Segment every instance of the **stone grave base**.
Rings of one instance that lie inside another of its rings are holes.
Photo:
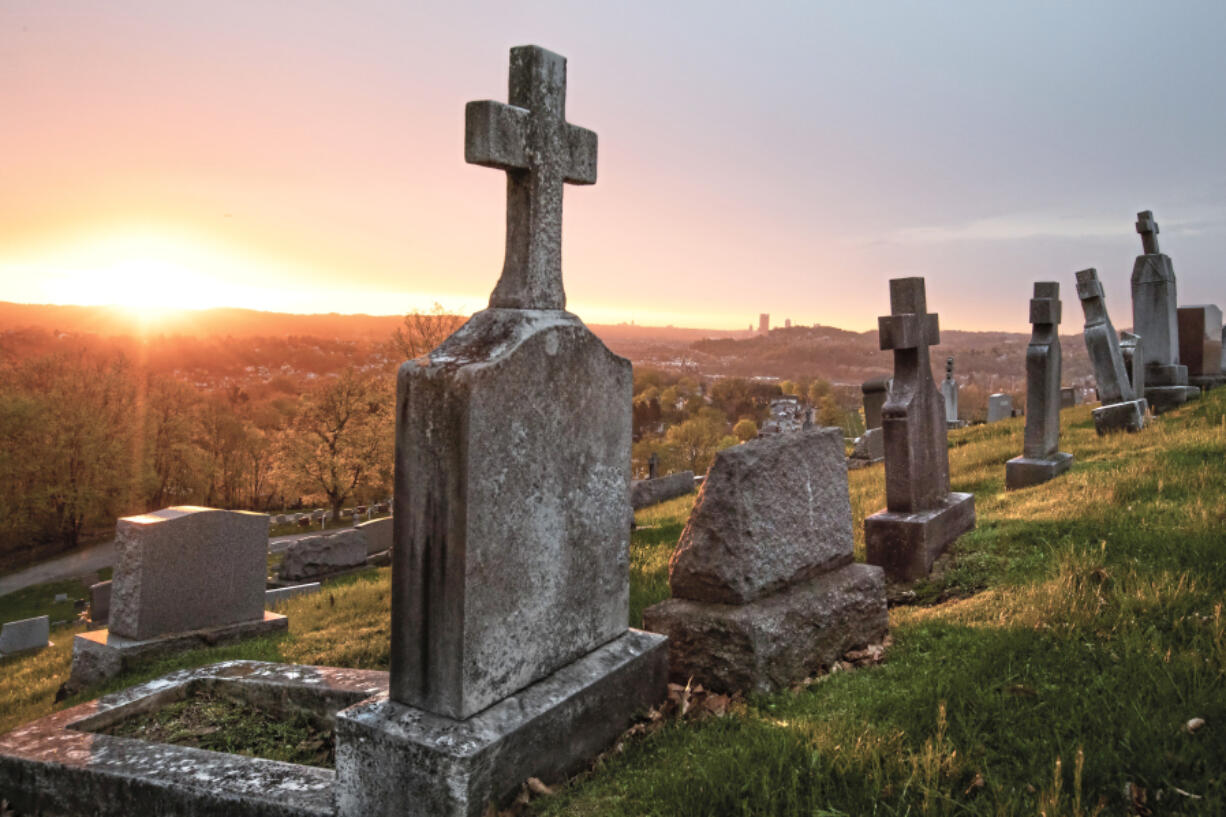
[[[649,607],[644,613],[644,626],[668,636],[670,678],[681,685],[691,680],[717,692],[749,691],[766,693],[793,685],[835,662],[848,651],[882,641],[889,627],[883,570],[878,567],[855,562],[810,580],[740,606],[673,598]]]
[[[887,580],[897,582],[912,581],[927,576],[934,561],[948,545],[975,525],[974,497],[971,493],[949,493],[943,505],[935,509],[913,513],[882,511],[867,518],[865,522],[866,562],[884,567]]]
[[[121,673],[134,661],[154,655],[231,642],[287,630],[289,622],[285,616],[265,611],[262,619],[219,627],[196,630],[144,640],[134,640],[111,634],[109,629],[94,630],[76,635],[73,644],[72,669],[66,688],[71,693]]]
[[[1198,398],[1200,393],[1198,388],[1184,385],[1168,386],[1147,386],[1145,390],[1145,398],[1155,414],[1160,414],[1183,405],[1187,402]]]
[[[395,702],[382,694],[337,714],[336,793],[337,817],[411,817],[481,817],[490,801],[502,801],[514,794],[529,776],[551,784],[579,771],[604,750],[639,716],[660,703],[666,691],[667,655],[666,638],[652,633],[632,630],[462,722]]]
[[[1040,459],[1021,457],[1014,458],[1006,462],[1006,487],[1009,491],[1043,483],[1068,470],[1073,462],[1073,455],[1065,452],[1058,452],[1048,459]]]
[[[1135,432],[1139,431],[1144,427],[1147,407],[1147,401],[1142,399],[1101,406],[1091,411],[1098,436],[1102,436],[1110,432],[1119,431]]]
[[[1197,388],[1202,392],[1208,391],[1212,389],[1226,384],[1226,374],[1217,374],[1213,375],[1191,375],[1188,379],[1189,385]]]
[[[184,670],[44,717],[0,737],[0,790],[13,808],[22,813],[73,814],[119,817],[134,815],[173,814],[185,817],[332,817],[336,775],[332,770],[95,733],[131,716],[152,711],[201,689],[225,687],[225,693],[271,708],[282,707],[305,710],[330,721],[337,711],[388,689],[386,672],[242,661],[230,661],[192,670]]]

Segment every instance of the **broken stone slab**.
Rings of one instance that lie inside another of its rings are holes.
[[[670,561],[670,585],[673,597],[740,605],[852,562],[853,539],[842,432],[836,428],[813,428],[789,434],[758,438],[717,453],[689,519]]]
[[[268,545],[268,531],[264,514],[182,506],[119,519],[116,526],[116,563],[113,577],[109,629],[116,635],[139,641],[169,634],[260,620],[264,612],[263,597]]]
[[[1013,490],[1033,486],[1050,480],[1068,470],[1073,462],[1073,455],[1065,452],[1056,452],[1050,456],[1042,458],[1017,457],[1006,461],[1006,489]]]
[[[1145,374],[1146,368],[1141,362],[1143,356],[1140,350],[1143,340],[1140,335],[1126,331],[1119,334],[1119,347],[1129,381],[1132,386],[1132,395],[1137,396],[1143,396],[1145,392]]]
[[[644,626],[669,637],[670,677],[679,683],[695,682],[718,692],[748,691],[765,693],[785,688],[829,666],[849,650],[880,642],[889,628],[883,569],[855,562],[741,606],[674,598],[649,607],[644,613]]]
[[[1147,401],[1143,398],[1135,400],[1120,402],[1108,405],[1092,410],[1092,414],[1097,434],[1101,436],[1116,431],[1137,432],[1144,428],[1147,408]]]
[[[284,552],[284,558],[278,571],[279,579],[292,581],[319,578],[365,565],[368,549],[367,538],[358,527],[331,534],[305,537],[291,544]]]
[[[406,817],[477,817],[486,813],[487,804],[506,802],[530,776],[552,785],[581,770],[649,708],[659,704],[665,696],[668,657],[665,637],[633,629],[461,722],[379,696],[339,712],[336,723],[336,817],[361,817],[394,814]]]
[[[866,562],[884,567],[887,579],[896,582],[912,581],[928,575],[935,560],[953,540],[976,526],[973,494],[952,492],[938,507],[916,512],[903,512],[881,511],[865,520]]]
[[[152,656],[238,641],[288,630],[288,621],[285,616],[261,610],[261,616],[255,620],[179,633],[144,640],[130,639],[104,629],[77,634],[74,639],[71,674],[65,686],[68,692],[73,693],[122,673],[138,662]]]
[[[321,585],[318,581],[294,586],[277,588],[266,590],[265,595],[267,608],[272,609],[294,597],[316,593],[320,591]]]
[[[10,655],[30,650],[40,649],[49,646],[50,624],[49,616],[45,615],[26,619],[7,622],[0,627],[0,655]]]
[[[695,491],[694,472],[687,470],[660,477],[632,481],[630,499],[631,507],[636,510],[654,505]]]
[[[217,817],[335,817],[336,772],[328,769],[110,735],[100,731],[118,722],[178,701],[200,688],[212,689],[234,698],[313,713],[327,721],[335,712],[387,690],[386,672],[246,661],[231,661],[196,669],[184,670],[49,715],[0,736],[0,789],[9,806],[23,814],[67,814],[100,817],[165,814]]]

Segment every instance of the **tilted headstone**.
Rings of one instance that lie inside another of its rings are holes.
[[[1076,272],[1077,290],[1085,316],[1084,337],[1090,359],[1094,369],[1098,393],[1102,406],[1092,412],[1097,432],[1101,435],[1114,430],[1138,431],[1144,426],[1146,409],[1145,399],[1137,397],[1126,371],[1118,337],[1107,312],[1103,288],[1095,269],[1091,268]]]
[[[882,422],[881,411],[882,407],[886,401],[891,381],[889,376],[870,379],[862,384],[862,389],[866,429],[880,428]]]
[[[1221,366],[1222,350],[1222,311],[1217,305],[1180,306],[1177,311],[1180,345],[1180,360],[1187,366],[1190,384],[1203,389],[1213,388],[1225,382]]]
[[[945,377],[941,384],[941,392],[945,405],[945,417],[948,426],[955,426],[960,425],[958,399],[958,386],[953,374],[954,370],[954,357],[947,357]]]
[[[1013,417],[1013,408],[1012,399],[1009,394],[1001,393],[996,393],[989,396],[987,411],[987,422],[992,423]]]
[[[846,650],[881,641],[888,625],[882,569],[853,562],[852,521],[841,431],[836,428],[814,428],[754,440],[718,452],[670,562],[671,598],[644,611],[644,626],[670,636],[670,675],[680,683],[692,682],[720,692],[747,691],[768,692],[792,685],[839,659]]]
[[[632,372],[630,362],[613,354],[565,305],[561,271],[562,190],[565,182],[590,184],[596,181],[596,134],[565,122],[566,61],[534,45],[511,49],[510,103],[472,102],[466,109],[466,161],[507,171],[506,262],[489,304],[430,354],[403,364],[398,375],[390,685],[389,698],[348,708],[337,716],[337,804],[340,817],[389,813],[391,803],[404,804],[402,814],[480,815],[488,801],[510,795],[530,776],[550,782],[584,767],[641,713],[663,699],[667,668],[665,638],[628,629]]]
[[[1006,462],[1006,488],[1015,489],[1047,481],[1068,469],[1073,461],[1072,454],[1058,451],[1060,425],[1062,358],[1058,329],[1061,318],[1061,302],[1059,298],[1059,284],[1055,282],[1036,282],[1030,305],[1031,339],[1028,345],[1026,357],[1027,374],[1026,415],[1023,455]]]
[[[938,315],[927,313],[924,281],[921,277],[890,280],[891,315],[879,318],[879,340],[882,350],[893,350],[895,371],[889,396],[882,410],[884,435],[887,508],[865,520],[867,562],[883,566],[891,580],[909,581],[927,575],[935,558],[957,537],[974,526],[974,497],[969,493],[950,493],[946,422],[943,403],[930,372],[929,346],[939,342]]]
[[[1188,385],[1188,369],[1180,361],[1176,282],[1171,259],[1160,251],[1158,241],[1159,228],[1150,211],[1139,212],[1136,229],[1143,239],[1143,254],[1137,257],[1131,277],[1133,330],[1143,338],[1141,349],[1145,366],[1146,391],[1143,395],[1156,413],[1176,407],[1197,396],[1199,391]]]
[[[32,618],[4,623],[0,630],[0,655],[9,655],[29,650],[44,648],[49,645],[50,623],[49,616],[45,615]]]
[[[112,581],[108,580],[90,585],[90,602],[89,609],[91,621],[99,623],[106,622],[109,617]]]

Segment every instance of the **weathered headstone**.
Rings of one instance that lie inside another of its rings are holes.
[[[889,397],[882,410],[884,432],[887,508],[865,520],[867,562],[883,566],[889,579],[906,582],[927,575],[935,558],[957,537],[975,525],[974,498],[970,493],[950,493],[946,422],[943,402],[932,378],[928,347],[939,342],[938,315],[927,313],[923,278],[907,278],[890,280],[891,315],[879,318],[879,337],[882,350],[893,350],[895,371]]]
[[[361,523],[356,528],[365,538],[367,556],[386,551],[390,551],[393,545],[393,520],[389,517],[379,519]]]
[[[278,574],[281,580],[293,581],[322,578],[365,566],[368,553],[366,538],[358,527],[334,533],[306,536],[289,545],[285,550]]]
[[[862,386],[865,420],[866,429],[880,428],[882,421],[881,410],[886,400],[892,378],[885,376],[865,381]]]
[[[988,400],[987,415],[986,422],[992,423],[1011,418],[1013,415],[1012,397],[1008,394],[1002,393],[996,393],[989,396]]]
[[[1060,409],[1072,408],[1078,404],[1077,391],[1074,387],[1062,387],[1060,390]]]
[[[108,580],[90,585],[90,600],[89,609],[91,622],[99,623],[105,623],[109,617],[112,581]]]
[[[718,453],[670,562],[671,598],[644,611],[644,626],[670,636],[670,675],[681,684],[689,681],[720,692],[746,691],[767,692],[790,686],[839,659],[845,651],[882,640],[888,627],[882,568],[852,562],[852,521],[841,431],[836,428],[811,428],[789,435],[758,438]]]
[[[480,311],[429,355],[402,364],[398,377],[390,695],[343,710],[337,717],[337,809],[340,817],[391,813],[477,816],[533,776],[549,782],[583,768],[641,713],[663,698],[667,668],[665,638],[628,629],[628,561],[632,378],[630,362],[613,354],[565,305],[561,271],[562,190],[564,182],[596,182],[596,135],[565,121],[566,62],[556,54],[530,45],[511,49],[510,103],[471,102],[466,109],[466,161],[507,171],[506,263],[487,310]]]
[[[874,463],[881,462],[884,458],[884,431],[879,427],[868,429],[853,441],[853,449],[851,454],[848,458],[847,467],[852,470],[865,467]]]
[[[656,479],[658,475],[659,457],[658,453],[653,451],[648,460],[648,479]]]
[[[32,618],[4,623],[0,629],[0,655],[10,655],[25,651],[43,648],[49,646],[50,622],[49,616],[45,615]]]
[[[1006,462],[1006,489],[1016,489],[1044,482],[1067,470],[1074,460],[1071,454],[1058,451],[1060,423],[1062,360],[1058,329],[1061,318],[1061,302],[1059,298],[1059,284],[1055,282],[1035,282],[1034,295],[1030,302],[1030,321],[1033,327],[1026,357],[1027,372],[1026,417],[1023,455]]]
[[[112,580],[108,628],[75,636],[70,687],[75,689],[121,672],[130,661],[158,653],[253,636],[287,628],[286,618],[264,611],[264,591],[268,545],[266,515],[190,506],[179,506],[118,520],[116,528],[116,563]]]
[[[1226,382],[1221,365],[1222,351],[1222,311],[1217,305],[1180,306],[1177,311],[1180,345],[1180,360],[1188,367],[1190,385],[1207,390]]]
[[[1141,349],[1145,366],[1145,397],[1156,414],[1176,407],[1199,395],[1199,390],[1188,386],[1188,369],[1180,361],[1176,282],[1171,259],[1160,251],[1158,241],[1159,228],[1150,211],[1139,212],[1136,229],[1143,239],[1143,254],[1137,257],[1131,277],[1133,317],[1133,330],[1143,338]]]
[[[945,406],[945,416],[948,428],[960,427],[958,396],[958,385],[954,377],[954,357],[947,357],[945,377],[941,384],[941,391]]]
[[[1077,288],[1085,316],[1084,337],[1090,359],[1094,369],[1098,393],[1102,406],[1092,412],[1099,436],[1114,430],[1139,431],[1145,424],[1146,400],[1137,397],[1126,371],[1118,337],[1107,312],[1103,288],[1095,269],[1091,268],[1076,272]]]

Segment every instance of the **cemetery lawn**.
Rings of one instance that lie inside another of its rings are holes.
[[[601,759],[591,771],[529,805],[537,815],[805,815],[1221,815],[1226,810],[1226,391],[1220,388],[1200,401],[1158,419],[1141,434],[1097,438],[1088,406],[1064,410],[1061,449],[1075,454],[1073,469],[1051,483],[1005,493],[1004,462],[1022,451],[1022,418],[950,432],[952,489],[976,493],[977,529],[961,538],[935,577],[912,588],[911,603],[891,608],[892,642],[881,665],[831,673],[795,690],[734,703],[724,716],[666,718]],[[0,732],[68,705],[180,668],[239,658],[386,669],[389,655],[390,571],[384,567],[328,584],[320,594],[292,599],[280,610],[290,616],[289,634],[169,656],[57,705],[53,696],[70,669],[70,631],[53,631],[54,648],[0,662]],[[667,562],[694,499],[688,496],[638,513],[631,554],[631,624],[638,626],[643,608],[668,596]],[[857,557],[863,559],[863,518],[885,505],[881,465],[850,473]]]

